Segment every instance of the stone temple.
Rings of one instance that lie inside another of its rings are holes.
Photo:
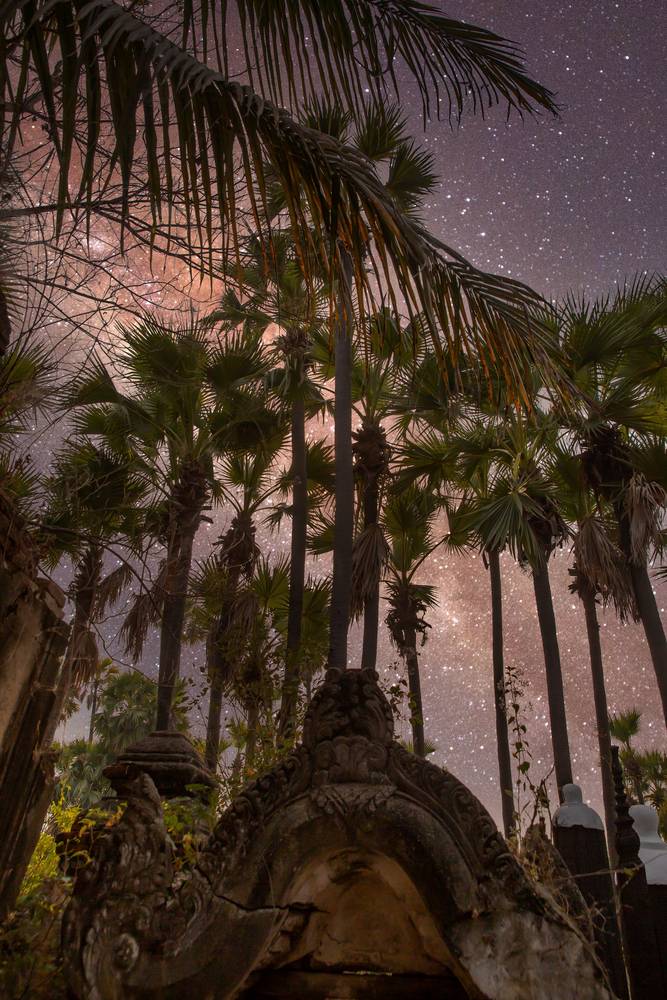
[[[97,1000],[230,1000],[234,998],[341,998],[473,998],[477,1000],[595,1000],[612,997],[590,942],[549,891],[530,879],[479,802],[456,777],[408,752],[395,741],[391,709],[371,671],[330,671],[314,696],[305,721],[302,744],[276,768],[245,789],[222,816],[193,869],[178,869],[163,820],[162,798],[179,767],[196,775],[197,763],[174,759],[170,778],[168,757],[139,748],[111,767],[110,776],[125,809],[120,820],[95,838],[91,863],[79,869],[64,925],[63,947],[72,996]]]

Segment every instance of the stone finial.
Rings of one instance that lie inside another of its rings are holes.
[[[192,795],[187,786],[201,786],[212,789],[215,785],[215,778],[205,767],[192,742],[183,733],[168,731],[156,731],[129,747],[110,765],[103,772],[120,797],[129,772],[134,768],[150,776],[161,796],[168,798]]]
[[[635,829],[640,841],[639,856],[645,868],[647,883],[654,884],[667,885],[667,845],[659,835],[659,817],[657,811],[651,805],[632,805],[628,811],[633,820]]]
[[[377,673],[372,670],[346,670],[328,669],[324,681],[313,697],[304,721],[303,745],[312,751],[318,745],[337,737],[361,737],[373,743],[389,747],[393,741],[394,723],[391,708],[379,686]]]
[[[604,830],[604,823],[596,811],[583,802],[582,790],[579,785],[572,783],[564,784],[562,789],[564,801],[554,815],[554,825],[562,827],[570,827],[579,826],[589,829]]]

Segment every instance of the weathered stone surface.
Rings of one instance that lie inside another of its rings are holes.
[[[403,977],[415,997],[418,982],[424,982],[423,996],[468,997],[480,1000],[555,1000],[567,996],[596,1000],[610,996],[589,944],[551,896],[529,880],[482,806],[453,775],[410,754],[394,742],[391,711],[371,671],[330,672],[313,699],[304,728],[304,743],[276,768],[247,788],[222,816],[196,868],[184,878],[175,873],[158,794],[148,775],[129,765],[121,792],[127,803],[122,819],[95,843],[92,864],[78,873],[72,901],[64,920],[65,961],[74,995],[99,1000],[197,997],[208,998],[284,996],[292,975],[298,975],[312,997],[378,997],[378,976]]]
[[[4,918],[13,905],[27,864],[37,841],[50,799],[53,785],[53,759],[50,748],[67,688],[67,679],[60,668],[69,629],[62,621],[64,595],[54,584],[37,578],[37,560],[30,538],[6,501],[0,495],[0,692],[0,813],[2,828],[0,840],[0,921]]]
[[[106,768],[104,774],[115,789],[118,782],[125,781],[125,772],[128,766],[133,766],[150,776],[160,795],[169,798],[190,795],[188,785],[208,789],[215,787],[215,781],[210,772],[206,770],[200,757],[191,741],[182,733],[171,731],[156,731],[126,749],[113,764]]]

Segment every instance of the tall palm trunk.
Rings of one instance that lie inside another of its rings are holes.
[[[231,626],[233,615],[232,607],[239,585],[241,573],[241,565],[237,563],[228,567],[228,598],[209,634],[207,641],[207,668],[211,683],[209,697],[209,704],[205,750],[205,760],[208,767],[215,773],[217,766],[219,754],[222,706],[225,687],[234,671],[229,661],[230,649],[223,644],[230,641],[226,634]]]
[[[220,741],[221,718],[224,690],[223,680],[219,671],[214,671],[211,679],[205,750],[205,763],[209,770],[215,773],[217,769]]]
[[[103,548],[95,543],[88,544],[78,565],[74,582],[74,594],[75,610],[68,647],[65,655],[64,666],[71,673],[71,683],[75,690],[86,684],[96,665],[94,661],[96,657],[95,643],[90,633],[95,603],[102,573],[103,557]]]
[[[335,430],[335,512],[333,570],[330,613],[330,640],[328,660],[329,668],[347,669],[347,637],[350,613],[354,512],[354,483],[352,435],[352,261],[346,250],[340,246],[341,274],[334,342],[335,356],[335,395],[334,408]]]
[[[616,515],[619,526],[620,545],[628,565],[638,612],[641,619],[651,657],[658,686],[665,723],[667,726],[667,641],[645,561],[638,565],[633,557],[629,519],[618,502],[616,508]]]
[[[504,833],[507,838],[513,831],[515,817],[512,770],[505,700],[505,683],[503,637],[502,587],[499,552],[491,549],[488,553],[491,591],[492,627],[492,656],[497,749]]]
[[[244,765],[247,770],[253,769],[255,764],[259,715],[259,704],[254,698],[248,708],[245,758]]]
[[[417,652],[417,637],[415,628],[407,627],[405,631],[405,644],[404,649],[408,678],[408,685],[410,700],[410,719],[413,737],[413,749],[415,754],[420,757],[425,758],[424,724],[418,653]]]
[[[589,649],[600,762],[600,769],[608,846],[610,858],[613,862],[615,851],[616,818],[614,784],[612,770],[611,747],[611,739],[609,727],[609,717],[605,686],[599,625],[594,591],[582,581],[578,589],[584,609]]]
[[[630,572],[637,606],[649,648],[659,690],[665,724],[667,725],[667,640],[646,565],[638,566],[630,563]]]
[[[546,670],[547,689],[556,779],[560,798],[564,784],[572,783],[572,770],[568,735],[561,665],[555,617],[547,564],[546,560],[539,569],[533,569],[532,575]]]
[[[168,552],[165,585],[165,594],[161,626],[156,729],[165,731],[171,727],[171,713],[175,684],[179,677],[183,627],[185,615],[187,593],[196,528],[173,540],[173,552]]]
[[[361,665],[363,669],[375,670],[377,658],[380,594],[380,579],[374,584],[372,596],[365,599],[363,617],[363,631]],[[379,509],[379,487],[377,475],[370,475],[365,484],[363,500],[364,528],[377,524]]]
[[[97,708],[98,695],[100,678],[99,673],[96,673],[93,682],[90,711],[89,729],[88,742],[92,744],[94,736],[94,725]]]
[[[172,705],[175,685],[179,676],[183,629],[194,540],[200,521],[208,490],[204,472],[196,461],[188,461],[183,463],[178,481],[171,498],[170,506],[164,596],[160,640],[156,729],[165,730],[170,729]]]
[[[299,654],[302,626],[307,540],[308,495],[307,490],[307,456],[305,430],[305,407],[303,399],[299,398],[292,404],[291,425],[292,468],[292,527],[290,561],[289,594],[285,669],[278,726],[278,741],[282,742],[291,734],[294,727],[300,674]]]

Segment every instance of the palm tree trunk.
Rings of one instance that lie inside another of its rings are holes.
[[[545,560],[544,565],[538,569],[533,569],[532,575],[546,670],[547,689],[556,779],[560,798],[564,784],[572,783],[572,773],[561,665],[555,617],[547,564]]]
[[[649,648],[659,690],[664,718],[667,726],[667,641],[646,564],[640,567],[630,562],[630,570],[637,606]]]
[[[491,589],[493,678],[498,762],[504,834],[507,838],[511,835],[514,825],[515,814],[513,792],[513,781],[505,700],[505,687],[503,633],[502,588],[499,554],[498,550],[490,550],[488,554]]]
[[[616,823],[615,798],[611,754],[611,739],[609,727],[609,717],[604,677],[599,625],[594,591],[583,583],[579,589],[585,615],[590,658],[600,761],[600,769],[608,846],[610,861],[614,862]]]
[[[170,729],[171,719],[171,710],[175,685],[179,676],[183,626],[195,531],[197,526],[172,541],[172,552],[167,555],[168,563],[165,588],[166,592],[164,603],[161,627],[156,729],[161,730]]]
[[[363,632],[361,663],[362,669],[375,670],[377,658],[380,592],[380,581],[378,580],[371,597],[364,602]],[[372,476],[366,483],[364,491],[364,528],[377,523],[379,508],[379,488],[377,476]]]
[[[215,774],[218,762],[220,739],[221,717],[224,689],[222,681],[218,672],[213,670],[210,689],[205,751],[205,764]]]
[[[278,725],[278,742],[282,743],[291,733],[294,728],[300,674],[299,653],[302,626],[307,540],[308,497],[307,490],[307,455],[305,433],[305,408],[303,399],[296,399],[292,405],[291,426],[292,470],[292,525],[290,563],[289,598],[285,668]]]
[[[246,746],[244,766],[247,771],[254,768],[256,752],[258,722],[259,714],[259,707],[256,701],[250,705],[248,710],[247,725]]]
[[[98,673],[96,673],[93,683],[91,702],[89,728],[88,742],[92,744],[94,735],[94,722],[97,706],[99,683],[100,679]]]
[[[408,678],[411,716],[410,720],[413,736],[413,749],[415,754],[420,757],[425,758],[424,724],[418,654],[417,649],[416,630],[408,627],[405,631],[405,655]]]
[[[76,691],[88,682],[91,671],[95,669],[97,663],[91,663],[88,656],[90,649],[87,640],[90,631],[96,597],[102,574],[103,558],[103,549],[99,544],[89,543],[86,548],[78,564],[74,581],[75,592],[74,596],[75,610],[71,628],[70,639],[63,664],[71,673],[70,683]]]
[[[615,511],[618,524],[620,545],[628,565],[637,607],[649,648],[660,695],[664,719],[667,726],[667,641],[650,580],[646,563],[638,566],[633,557],[629,520],[620,503],[615,503]]]
[[[346,250],[341,247],[341,285],[335,329],[335,398],[334,405],[335,427],[335,514],[333,568],[330,614],[330,640],[328,662],[329,667],[343,670],[347,669],[347,635],[349,626],[354,515],[354,482],[352,436],[352,261]]]

